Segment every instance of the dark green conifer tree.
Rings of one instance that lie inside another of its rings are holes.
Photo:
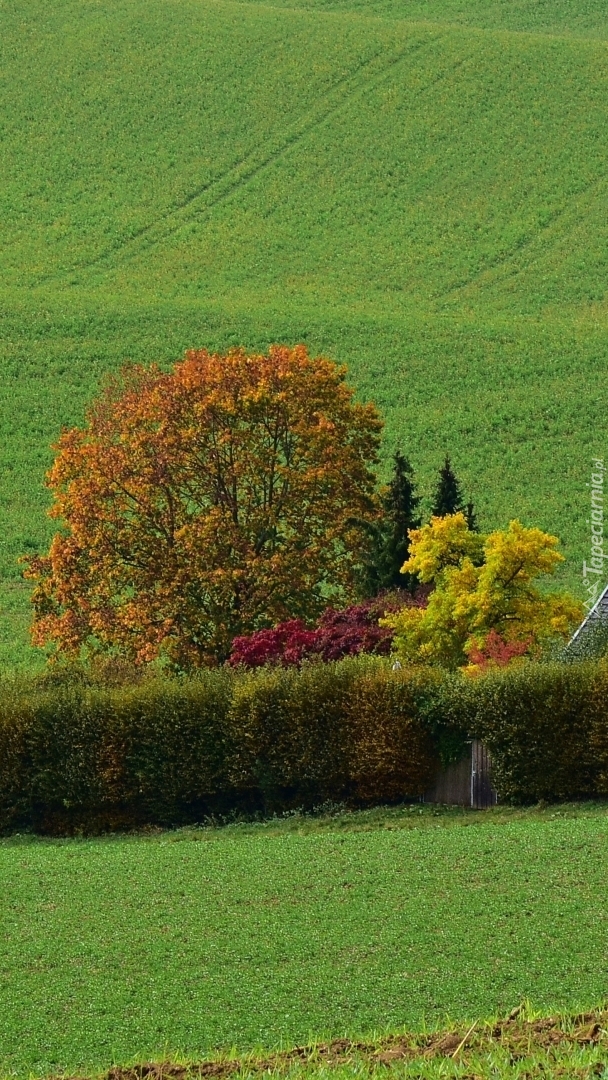
[[[464,504],[460,483],[452,467],[450,459],[447,454],[444,463],[440,470],[438,483],[435,494],[431,512],[432,516],[442,517],[464,511]]]
[[[450,459],[447,454],[444,463],[440,470],[438,483],[431,512],[432,516],[442,517],[460,512],[464,513],[468,527],[472,531],[479,532],[476,512],[472,501],[468,501],[465,506],[462,493],[461,485],[452,467]]]
[[[409,460],[398,450],[393,457],[393,473],[383,498],[383,518],[374,530],[372,542],[372,556],[366,572],[366,591],[373,596],[384,590],[414,588],[417,580],[411,575],[401,573],[401,568],[408,557],[409,549],[408,530],[418,528],[422,522],[419,512],[420,499],[417,494],[413,470]]]

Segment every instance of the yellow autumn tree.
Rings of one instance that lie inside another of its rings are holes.
[[[478,656],[490,642],[500,641],[512,648],[512,655],[533,654],[549,639],[566,638],[583,615],[582,604],[568,595],[541,591],[538,580],[552,574],[564,557],[557,551],[558,539],[536,528],[526,528],[517,520],[511,521],[508,529],[486,535],[470,532],[462,512],[441,518],[433,517],[429,525],[410,532],[410,556],[401,571],[416,574],[420,581],[434,585],[426,609],[408,608],[386,618],[383,622],[394,630],[394,647],[400,658],[408,662],[435,663],[454,668],[474,665]]]

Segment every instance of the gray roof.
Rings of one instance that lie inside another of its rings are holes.
[[[573,635],[566,648],[568,654],[574,657],[592,655],[598,651],[605,652],[608,645],[608,585],[607,585],[590,611]]]

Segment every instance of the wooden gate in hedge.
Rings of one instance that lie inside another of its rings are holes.
[[[425,802],[467,806],[477,809],[488,809],[497,803],[497,794],[491,783],[491,758],[489,752],[480,740],[473,740],[468,744],[466,753],[460,761],[450,764],[439,772],[432,787],[424,796]]]

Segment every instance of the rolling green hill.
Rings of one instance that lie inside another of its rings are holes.
[[[216,0],[0,0],[0,362],[2,366],[0,660],[32,663],[26,643],[27,591],[18,579],[17,555],[43,547],[51,534],[43,476],[59,426],[78,421],[103,372],[129,358],[168,361],[192,345],[266,347],[271,341],[302,342],[347,363],[363,397],[374,397],[387,419],[386,450],[400,444],[411,456],[427,492],[446,449],[477,503],[483,528],[501,525],[514,516],[560,534],[569,560],[563,578],[582,596],[580,564],[589,547],[586,519],[590,457],[606,451],[608,222],[608,5],[605,0],[375,0],[259,4]]]

